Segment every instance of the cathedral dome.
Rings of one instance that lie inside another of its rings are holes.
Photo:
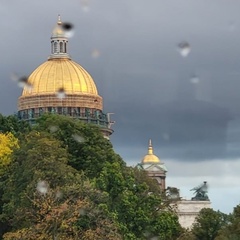
[[[68,58],[51,58],[42,64],[32,72],[28,79],[28,83],[31,84],[32,88],[26,87],[23,89],[22,96],[40,95],[47,94],[56,94],[59,89],[64,89],[66,95],[69,94],[86,94],[99,95],[95,84],[92,78],[88,72],[82,67],[77,63],[73,61]]]
[[[144,158],[142,160],[142,164],[156,163],[160,163],[160,159],[155,155],[153,154],[153,150],[152,146],[151,139],[149,141],[148,154],[144,156]]]
[[[94,124],[100,127],[104,137],[108,138],[113,132],[110,126],[114,123],[110,119],[110,114],[103,113],[103,101],[102,97],[98,95],[98,91],[93,79],[87,71],[77,63],[73,61],[68,53],[68,38],[69,32],[64,27],[67,23],[63,24],[59,15],[57,23],[52,32],[51,39],[51,53],[48,59],[33,71],[28,78],[24,86],[22,94],[19,98],[18,103],[18,118],[21,120],[25,120],[33,124],[35,124],[37,118],[46,113],[63,115],[78,119],[86,123]]]

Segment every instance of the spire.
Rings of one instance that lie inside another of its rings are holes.
[[[59,25],[62,24],[61,19],[61,17],[59,13],[58,15],[58,20],[57,24]]]
[[[149,145],[148,150],[148,154],[151,155],[153,154],[153,151],[151,139],[149,139]]]
[[[58,58],[69,58],[70,60],[70,57],[67,51],[68,47],[68,39],[63,28],[62,27],[62,23],[60,14],[59,13],[57,23],[53,30],[51,38],[51,54],[49,58],[49,59]]]

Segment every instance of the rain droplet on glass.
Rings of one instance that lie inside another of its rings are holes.
[[[74,33],[74,27],[72,23],[68,22],[63,22],[62,25],[61,25],[64,32],[64,35],[69,38],[73,37]]]
[[[199,79],[197,76],[192,76],[190,80],[191,83],[194,84],[198,84],[200,80]]]
[[[84,12],[88,12],[89,10],[89,0],[81,0],[81,3],[82,9]]]
[[[81,216],[86,215],[86,210],[84,209],[80,209],[79,211],[80,215],[83,215]]]
[[[18,86],[22,88],[26,88],[30,90],[31,90],[33,86],[28,81],[28,77],[24,76],[18,79]]]
[[[56,197],[55,195],[56,199],[58,199],[62,198],[63,195],[61,191],[57,191],[56,193]]]
[[[84,142],[85,140],[83,137],[77,134],[73,134],[72,136],[74,140],[80,143]]]
[[[182,57],[187,57],[191,50],[190,44],[187,42],[184,41],[178,44],[178,50],[180,53]]]
[[[57,92],[57,97],[61,99],[65,98],[66,96],[66,94],[64,88],[59,88]]]
[[[53,133],[57,131],[58,131],[58,126],[53,125],[48,127],[50,128],[49,129],[51,133]]]
[[[92,58],[96,59],[97,58],[100,56],[100,51],[98,49],[94,49],[94,51],[93,49],[91,54]]]
[[[46,194],[48,191],[48,186],[46,182],[44,181],[39,181],[37,184],[37,188],[36,188],[38,192],[42,194]]]

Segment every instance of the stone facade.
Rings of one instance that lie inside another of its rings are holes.
[[[176,208],[179,219],[179,223],[180,223],[182,227],[190,229],[195,221],[195,219],[199,213],[201,209],[206,208],[212,208],[211,206],[211,202],[209,201],[203,201],[185,200],[180,200],[182,201],[178,201],[177,204]]]

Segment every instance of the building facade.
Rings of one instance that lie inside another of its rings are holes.
[[[166,188],[166,175],[167,169],[165,165],[160,160],[155,154],[154,156],[153,149],[151,139],[149,141],[148,152],[144,157],[141,162],[137,166],[138,168],[143,170],[147,172],[148,176],[156,180],[162,192],[164,192]]]

